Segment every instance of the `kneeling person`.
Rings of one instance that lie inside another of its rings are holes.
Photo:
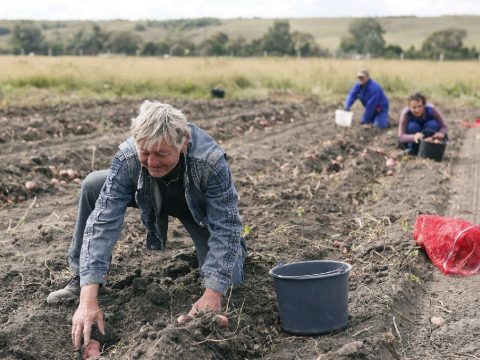
[[[243,265],[246,254],[246,243],[241,234],[242,226],[238,210],[238,198],[224,151],[207,133],[187,121],[182,112],[167,104],[145,101],[140,108],[139,115],[132,121],[130,138],[121,144],[109,170],[93,172],[86,177],[82,185],[77,221],[68,254],[70,267],[73,275],[66,287],[50,294],[47,301],[53,303],[80,296],[80,302],[72,321],[72,339],[77,350],[81,345],[82,333],[86,345],[89,341],[92,323],[103,329],[103,315],[97,303],[97,295],[105,279],[110,263],[113,248],[119,238],[126,210],[130,206],[139,208],[142,221],[148,232],[147,246],[152,249],[162,249],[165,244],[169,216],[179,218],[194,242],[205,289],[203,296],[193,305],[188,315],[193,318],[198,312],[215,312],[221,309],[222,297],[232,283],[240,283],[243,279]]]
[[[401,114],[399,122],[399,140],[400,144],[405,146],[409,154],[413,155],[417,155],[419,148],[419,144],[420,140],[430,138],[443,140],[447,134],[448,128],[441,113],[431,104],[427,104],[425,96],[420,93],[414,93],[408,97],[408,106],[404,108]]]

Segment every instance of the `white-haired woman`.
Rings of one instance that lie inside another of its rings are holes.
[[[187,321],[199,312],[220,311],[222,299],[231,283],[240,283],[243,279],[243,264],[246,254],[246,243],[241,235],[242,225],[238,211],[238,197],[226,159],[225,153],[209,135],[195,125],[188,123],[182,112],[168,104],[146,101],[140,107],[139,115],[132,121],[131,130],[132,137],[121,144],[109,170],[98,171],[88,175],[82,185],[78,215],[73,238],[69,251],[69,263],[73,275],[66,287],[50,294],[47,300],[51,304],[80,296],[80,303],[72,321],[72,340],[77,350],[83,343],[88,343],[92,324],[96,323],[103,330],[103,316],[97,303],[97,294],[105,279],[110,263],[113,248],[119,238],[125,212],[128,206],[139,207],[142,222],[148,231],[147,244],[148,249],[162,249],[165,244],[169,215],[178,218],[189,233],[195,245],[204,287],[204,294],[192,307],[188,315],[180,318]]]

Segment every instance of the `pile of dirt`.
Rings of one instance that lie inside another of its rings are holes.
[[[205,316],[186,326],[179,326],[174,322],[202,293],[193,244],[178,221],[171,220],[168,249],[162,252],[145,251],[145,232],[136,209],[128,209],[122,236],[114,251],[105,295],[99,298],[110,332],[101,357],[106,359],[211,358],[342,358],[397,359],[403,346],[399,334],[416,328],[415,306],[434,270],[422,252],[417,249],[411,237],[412,225],[418,213],[445,213],[450,197],[449,179],[463,133],[458,124],[472,116],[473,109],[445,108],[451,140],[443,163],[409,157],[397,148],[397,120],[391,119],[391,128],[382,130],[355,124],[348,130],[334,126],[333,114],[338,104],[292,101],[230,100],[196,101],[165,99],[175,106],[184,109],[190,120],[206,130],[226,148],[240,198],[240,211],[246,228],[249,254],[245,262],[245,284],[232,290],[225,302],[229,325],[227,329],[218,329],[211,317]],[[45,300],[48,293],[61,287],[69,275],[66,253],[74,226],[79,185],[75,178],[84,178],[91,170],[107,168],[120,142],[128,136],[130,121],[140,105],[136,100],[122,100],[60,105],[53,107],[0,109],[0,156],[3,166],[0,170],[0,286],[0,357],[10,359],[62,359],[75,358],[70,339],[70,322],[77,303],[49,306]],[[351,263],[348,329],[338,333],[315,337],[290,336],[281,329],[273,283],[267,272],[278,263],[310,259],[342,260]],[[402,103],[393,102],[392,115],[400,112]],[[38,187],[27,191],[25,181],[34,181]],[[76,172],[77,177],[68,176],[69,169]]]

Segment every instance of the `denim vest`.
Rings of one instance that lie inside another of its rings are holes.
[[[245,241],[241,235],[242,225],[238,211],[238,195],[233,183],[225,152],[208,134],[193,124],[189,124],[191,135],[184,158],[185,162],[184,184],[187,204],[196,223],[202,227],[208,227],[210,234],[208,254],[202,267],[205,283],[210,284],[212,289],[224,292],[229,285],[234,263],[242,253],[242,248],[246,251]],[[141,165],[133,138],[129,138],[119,146],[119,150],[113,159],[109,174],[100,194],[95,207],[86,224],[80,262],[81,286],[91,283],[103,283],[113,248],[119,237],[127,205],[134,199],[141,213],[141,219],[149,233],[151,246],[163,248],[165,244],[167,224],[167,218],[159,219],[157,215],[155,199],[153,192],[153,180],[146,169]]]

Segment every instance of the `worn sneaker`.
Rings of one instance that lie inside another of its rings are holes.
[[[80,294],[80,275],[73,275],[70,279],[64,288],[50,293],[47,298],[47,303],[53,304],[58,303],[70,301],[78,298]]]

